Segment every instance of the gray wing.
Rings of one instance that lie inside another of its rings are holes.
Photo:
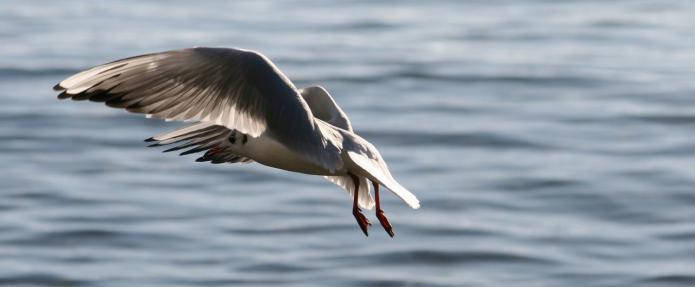
[[[203,122],[197,123],[155,136],[146,140],[147,142],[156,142],[148,147],[173,145],[173,147],[162,152],[169,152],[183,150],[179,155],[184,155],[206,151],[204,155],[199,158],[195,161],[202,162],[208,161],[214,164],[225,163],[249,163],[254,161],[252,159],[238,155],[233,150],[233,145],[238,141],[245,141],[247,136],[223,126]]]
[[[57,84],[54,89],[62,92],[58,97],[62,99],[85,100],[103,102],[112,107],[123,108],[131,112],[143,113],[150,117],[172,120],[197,121],[212,123],[256,137],[263,133],[274,138],[296,152],[303,154],[313,162],[332,170],[342,165],[337,148],[324,138],[318,130],[311,111],[289,79],[267,58],[256,52],[237,49],[213,48],[191,48],[137,56],[108,63],[74,75]]]
[[[324,88],[320,86],[314,86],[300,89],[300,93],[303,98],[310,108],[314,117],[318,118],[332,125],[349,131],[353,131],[351,123],[347,115]]]

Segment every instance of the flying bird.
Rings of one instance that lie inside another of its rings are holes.
[[[415,210],[420,206],[418,199],[394,179],[378,150],[370,143],[355,133],[346,114],[323,87],[316,86],[299,89],[265,56],[255,51],[241,49],[197,47],[142,55],[118,60],[91,68],[71,76],[54,86],[54,90],[60,92],[58,99],[87,100],[104,103],[108,106],[144,114],[149,118],[184,121],[192,124],[146,139],[153,146],[173,145],[165,151],[185,150],[180,155],[201,152],[206,152],[195,161],[217,163],[244,163],[257,162],[264,165],[289,171],[322,176],[345,189],[353,199],[352,212],[364,234],[368,236],[369,221],[359,208],[371,209],[376,205],[376,216],[387,233],[393,238],[395,232],[380,206],[379,188],[382,184]],[[370,193],[370,182],[374,189],[374,199]]]

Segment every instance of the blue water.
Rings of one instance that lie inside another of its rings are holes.
[[[695,4],[691,1],[516,1],[282,1],[268,2],[246,1],[88,1],[1,1],[0,8],[0,286],[666,286],[695,286],[695,36]],[[57,101],[51,87],[63,78],[88,67],[127,56],[190,46],[241,47],[265,52],[299,87],[317,84],[327,87],[351,118],[357,132],[377,146],[400,182],[419,196],[423,208],[413,211],[386,192],[382,203],[398,234],[392,239],[375,224],[366,239],[352,217],[350,199],[338,187],[321,178],[276,170],[258,165],[210,165],[145,147],[143,139],[180,125],[148,119],[94,103]]]

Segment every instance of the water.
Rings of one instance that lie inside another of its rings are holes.
[[[695,5],[689,1],[522,1],[426,1],[274,2],[108,1],[69,3],[50,1],[2,1],[0,8],[0,286],[402,286],[695,286],[695,67]],[[65,77],[87,67],[127,56],[189,46],[238,46],[263,51],[300,86],[324,84],[351,118],[356,130],[379,148],[397,178],[420,197],[423,208],[413,211],[387,193],[382,201],[398,235],[392,240],[376,224],[365,239],[355,223],[346,193],[323,179],[252,165],[214,165],[194,163],[195,156],[179,157],[146,147],[141,140],[177,126],[91,103],[58,101],[50,88]]]

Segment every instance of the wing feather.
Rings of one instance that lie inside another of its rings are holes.
[[[349,131],[353,131],[352,125],[347,115],[324,88],[320,86],[312,86],[300,90],[301,95],[310,108],[314,116],[336,127]]]
[[[60,82],[53,88],[61,93],[59,99],[87,100],[104,103],[108,106],[125,109],[131,112],[142,113],[149,117],[171,120],[206,122],[226,127],[256,137],[263,133],[274,138],[296,152],[301,153],[312,161],[330,170],[336,170],[342,166],[339,149],[324,138],[319,131],[309,107],[290,80],[266,57],[256,52],[238,49],[212,48],[192,48],[144,55],[114,61],[76,74]]]
[[[183,150],[179,155],[185,155],[199,152],[206,151],[204,155],[195,160],[201,162],[208,161],[214,164],[227,162],[232,163],[240,162],[247,163],[254,161],[249,158],[235,154],[231,145],[228,139],[237,132],[222,126],[209,123],[201,122],[155,136],[146,140],[148,142],[156,142],[149,146],[152,147],[171,145],[175,146],[162,152],[169,152]]]

